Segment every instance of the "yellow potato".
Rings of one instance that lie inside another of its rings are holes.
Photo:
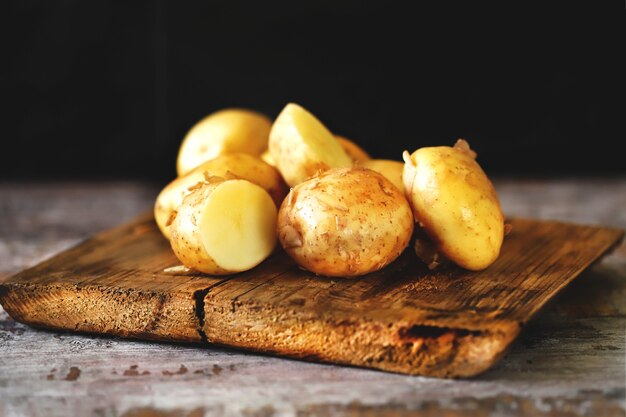
[[[367,152],[354,142],[344,137],[339,135],[335,135],[335,137],[339,142],[350,158],[355,162],[366,161],[372,158],[370,156]]]
[[[335,137],[348,155],[354,162],[365,161],[370,159],[370,156],[361,148],[353,142],[339,135],[335,135]],[[261,154],[261,159],[270,165],[275,166],[275,163],[268,149]]]
[[[288,188],[277,170],[257,157],[241,153],[231,153],[222,155],[204,163],[185,175],[177,178],[165,187],[156,199],[154,210],[154,214],[157,225],[166,238],[170,237],[169,227],[170,216],[182,202],[185,195],[189,193],[188,189],[198,183],[204,181],[206,172],[210,176],[237,178],[248,180],[264,188],[270,195],[278,208],[288,192]]]
[[[242,109],[225,109],[209,115],[192,127],[185,137],[180,147],[177,162],[177,172],[180,177],[204,162],[226,153],[241,152],[258,156],[267,148],[271,122],[266,116],[253,111]]]
[[[371,159],[368,153],[365,151],[355,143],[346,138],[339,135],[335,135],[336,140],[337,139],[344,150],[353,161],[353,162],[364,161]],[[262,160],[271,165],[275,167],[275,162],[268,148],[260,156]]]
[[[316,274],[341,277],[354,277],[376,271],[386,266],[398,257],[408,245],[413,231],[414,223],[410,207],[404,195],[382,175],[374,171],[362,168],[344,168],[329,170],[294,187],[280,208],[278,218],[278,235],[283,248],[299,265]]]
[[[265,150],[260,156],[263,161],[272,166],[275,166],[275,162],[272,157],[269,151],[270,150]]]
[[[383,175],[397,187],[400,191],[404,193],[404,189],[402,177],[403,173],[404,165],[402,162],[382,159],[371,159],[359,163],[360,166],[376,171]]]
[[[212,177],[209,182],[198,183],[185,198],[177,210],[170,227],[171,235],[170,243],[176,256],[184,266],[207,274],[220,275],[241,272],[252,268],[267,258],[272,252],[276,243],[276,224],[277,208],[269,195],[262,187],[245,180],[228,180]]]
[[[317,174],[330,168],[351,167],[353,163],[338,141],[319,120],[299,105],[291,103],[284,108],[275,121],[270,132],[269,145],[269,151],[272,158],[288,185],[292,187]]]
[[[504,218],[496,192],[491,182],[478,164],[474,159],[476,155],[462,139],[453,147],[428,147],[419,149],[412,154],[404,152],[405,165],[403,175],[404,188],[413,210],[414,216],[443,255],[461,267],[471,270],[482,270],[494,262],[498,257],[504,236]]]

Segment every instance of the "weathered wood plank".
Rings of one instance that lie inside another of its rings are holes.
[[[453,381],[400,375],[353,368],[299,362],[207,346],[185,346],[38,330],[12,321],[0,307],[0,416],[108,416],[134,415],[146,409],[158,416],[303,416],[368,414],[386,416],[408,415],[623,416],[625,411],[626,353],[626,244],[622,244],[615,252],[577,278],[527,326],[504,359],[477,378]],[[159,188],[134,183],[76,184],[61,183],[31,184],[4,184],[0,184],[0,270],[5,276],[35,264],[86,237],[124,221],[149,208]],[[626,179],[605,179],[495,181],[506,213],[510,215],[626,227]],[[72,365],[82,370],[76,381],[65,381]],[[181,364],[187,367],[188,373],[178,374]],[[137,374],[130,372],[133,365],[138,365]]]
[[[311,360],[348,364],[405,373],[447,377],[470,376],[484,371],[500,358],[518,334],[521,326],[559,290],[617,242],[622,235],[620,230],[531,220],[512,220],[513,233],[508,237],[497,262],[487,270],[477,273],[461,270],[451,264],[431,272],[409,252],[388,268],[357,280],[327,279],[301,270],[280,251],[254,270],[224,278],[191,273],[179,275],[164,272],[178,263],[150,217],[146,216],[134,222],[100,234],[0,284],[0,303],[16,320],[36,326],[156,340],[199,342],[205,338],[212,343]]]
[[[356,368],[309,363],[207,347],[132,341],[115,338],[35,330],[0,315],[0,415],[8,417],[26,415],[51,417],[84,416],[121,416],[148,410],[154,415],[189,416],[195,410],[201,410],[200,416],[294,416],[359,415],[366,412],[389,417],[400,415],[432,416],[443,415],[448,411],[453,415],[570,416],[623,416],[624,320],[608,320],[604,317],[568,319],[556,313],[548,312],[526,330],[504,360],[478,378],[455,380],[415,377]],[[73,366],[81,371],[76,380],[66,380]],[[589,289],[588,285],[576,290],[583,294]]]
[[[384,270],[356,281],[322,278],[303,272],[295,265],[274,274],[250,274],[244,277],[236,277],[210,289],[205,300],[204,332],[210,342],[301,358],[370,367],[398,372],[436,376],[468,376],[484,371],[501,357],[520,330],[545,303],[592,262],[617,243],[623,234],[618,230],[530,220],[512,220],[513,232],[507,239],[497,263],[479,273],[465,271],[450,265],[435,271],[429,271],[409,253]]]
[[[194,295],[198,291],[204,290],[223,279],[205,276],[182,276],[164,272],[168,268],[179,264],[166,241],[154,227],[152,217],[147,215],[136,221],[101,233],[28,270],[19,273],[0,286],[0,301],[15,319],[36,326],[148,339],[197,342],[202,340],[199,333],[200,325],[197,318]]]
[[[127,222],[150,209],[159,191],[159,187],[139,182],[122,182],[0,182],[0,273],[11,275],[36,264],[58,253],[99,232]]]

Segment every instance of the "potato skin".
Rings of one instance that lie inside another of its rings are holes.
[[[289,191],[279,172],[273,167],[263,161],[258,157],[242,153],[232,153],[219,156],[202,164],[187,174],[172,181],[161,191],[156,200],[154,208],[155,221],[163,234],[168,240],[170,236],[168,221],[172,213],[182,202],[184,197],[188,192],[188,188],[205,179],[205,171],[209,176],[226,177],[234,177],[248,180],[266,189],[278,208]]]
[[[381,174],[364,168],[340,168],[327,171],[300,184],[293,188],[279,210],[277,227],[279,239],[286,252],[301,266],[319,275],[342,277],[355,277],[379,270],[395,260],[408,245],[413,231],[414,223],[409,204],[403,194]]]
[[[469,270],[482,270],[492,264],[498,257],[504,236],[504,218],[496,192],[492,184],[480,166],[474,159],[475,155],[463,140],[454,147],[445,146],[421,148],[410,155],[405,151],[404,155],[405,163],[403,178],[406,195],[410,202],[415,218],[421,225],[443,255],[458,265]]]
[[[274,167],[276,166],[275,162],[272,157],[269,151],[269,149],[267,149],[261,154],[260,158],[265,162],[270,165]]]
[[[321,172],[332,168],[347,167],[353,167],[353,162],[339,142],[317,118],[305,109],[294,103],[288,103],[276,119],[271,129],[268,149],[272,159],[288,185],[292,187]],[[304,140],[309,137],[319,137],[323,143],[320,147],[324,149],[325,155],[320,155],[317,150],[310,146],[312,141]]]
[[[233,272],[220,267],[206,251],[202,242],[201,231],[199,227],[202,215],[202,210],[203,206],[210,195],[223,180],[217,180],[210,183],[206,182],[197,184],[183,200],[183,204],[179,205],[170,228],[171,234],[170,243],[175,255],[186,267],[210,274],[219,275],[229,274]]]
[[[355,162],[360,162],[370,160],[371,156],[367,152],[354,142],[340,135],[335,135],[335,137],[339,142],[345,151],[351,159]]]
[[[233,109],[224,109],[211,114],[201,120],[190,129],[183,140],[180,147],[177,160],[177,172],[180,177],[189,172],[202,163],[223,154],[235,152],[240,152],[258,156],[267,148],[269,135],[271,127],[271,120],[263,114],[251,110],[231,108]]]
[[[403,176],[404,164],[398,161],[382,159],[372,159],[370,160],[359,162],[359,166],[361,166],[373,170],[380,173],[393,183],[403,194],[404,192],[404,187],[402,177]]]

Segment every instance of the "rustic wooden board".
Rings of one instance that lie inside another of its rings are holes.
[[[301,270],[280,252],[252,271],[228,277],[213,277],[197,274],[171,274],[163,270],[178,264],[165,240],[161,236],[148,215],[134,222],[100,234],[0,284],[0,301],[8,313],[17,320],[35,326],[158,340],[193,342],[205,341],[246,349],[318,361],[349,364],[405,373],[449,377],[474,375],[487,369],[504,354],[523,326],[544,304],[583,270],[617,243],[624,236],[621,230],[533,220],[512,220],[513,232],[508,236],[498,261],[486,271],[475,273],[449,266],[430,272],[408,252],[386,270],[355,280],[345,280],[316,277]]]

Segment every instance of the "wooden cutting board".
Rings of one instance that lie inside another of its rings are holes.
[[[15,320],[37,327],[107,334],[143,339],[188,342],[207,342],[249,350],[316,361],[355,365],[402,373],[444,377],[472,376],[486,370],[502,357],[522,328],[541,307],[587,267],[617,244],[623,236],[622,230],[545,221],[513,219],[513,232],[506,237],[501,255],[494,265],[482,272],[470,272],[448,265],[434,271],[427,270],[408,249],[395,263],[377,273],[353,280],[318,277],[299,269],[281,250],[252,271],[226,277],[214,277],[171,269],[179,264],[149,215],[129,224],[104,232],[34,267],[19,273],[0,285],[0,303]]]

